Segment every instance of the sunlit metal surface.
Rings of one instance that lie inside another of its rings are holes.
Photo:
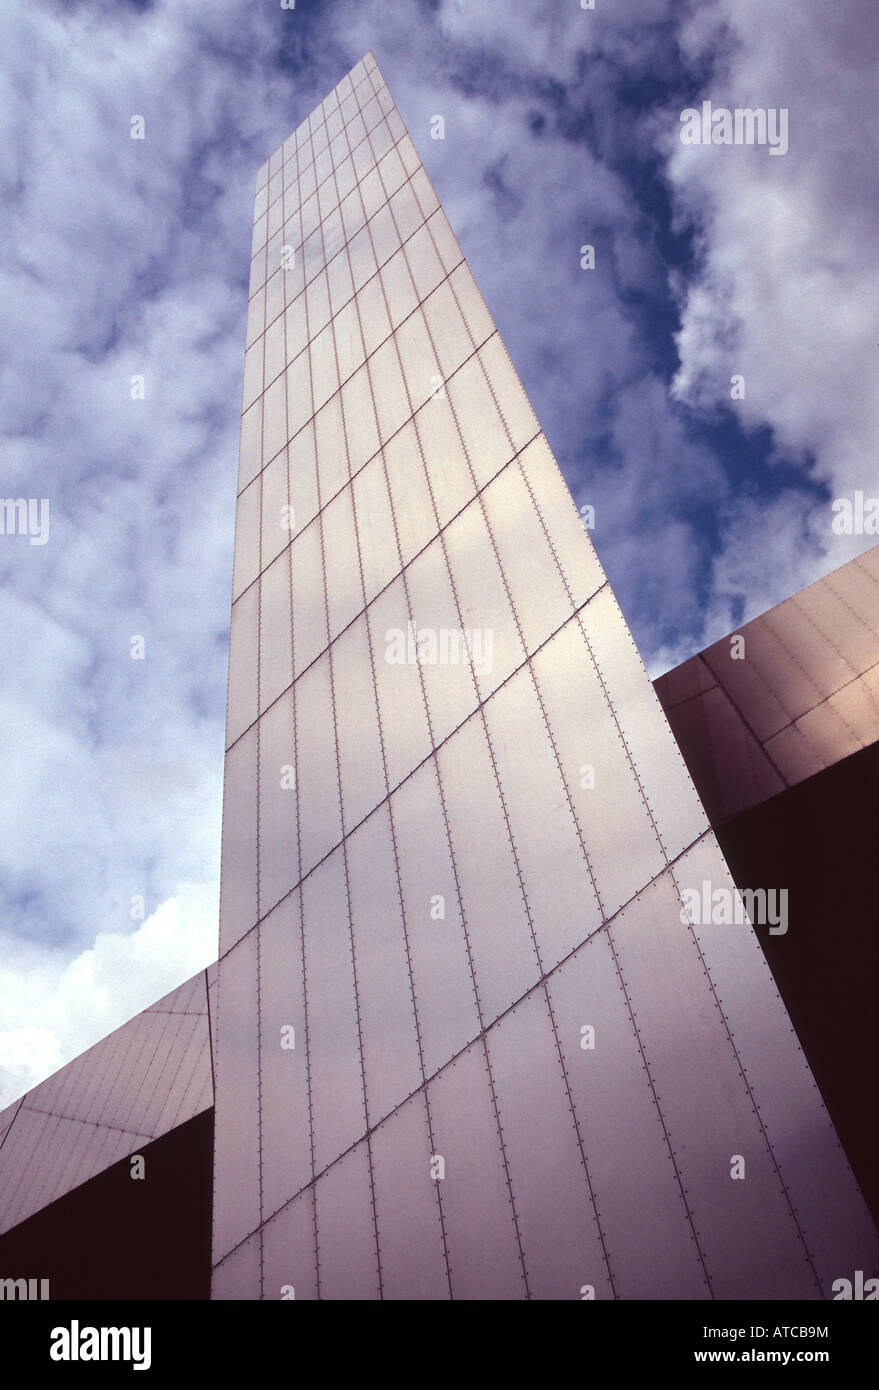
[[[879,546],[838,569],[659,678],[655,685],[713,825],[718,825],[879,739]]]
[[[732,893],[732,883],[667,721],[536,419],[371,54],[366,56],[260,170],[257,183],[240,475],[222,871],[223,913],[218,994],[215,1298],[825,1298],[833,1279],[876,1258],[875,1235],[750,927],[722,929],[687,921],[681,899],[695,873]],[[274,519],[290,496],[290,548],[282,548]],[[700,675],[679,680],[689,697],[719,685]],[[793,718],[780,690],[772,738]]]

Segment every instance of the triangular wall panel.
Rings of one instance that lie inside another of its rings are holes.
[[[185,982],[30,1090],[0,1114],[0,1234],[11,1229],[129,1155],[213,1106],[209,1004],[217,967],[213,965]]]

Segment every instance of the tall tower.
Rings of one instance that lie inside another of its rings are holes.
[[[241,436],[227,720],[217,1021],[213,1296],[219,1298],[826,1298],[833,1280],[876,1263],[873,1228],[749,923],[691,921],[682,903],[694,892],[736,892],[639,656],[531,408],[372,55],[368,53],[262,168],[257,181]]]

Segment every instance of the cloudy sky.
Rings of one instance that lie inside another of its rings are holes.
[[[871,0],[593,0],[401,0],[178,0],[6,0],[0,12],[3,350],[0,366],[1,496],[50,499],[48,543],[0,535],[3,749],[0,809],[0,1106],[215,957],[222,748],[236,456],[254,171],[366,50],[374,51],[577,500],[595,507],[594,542],[653,676],[860,552],[875,538],[831,533],[833,498],[879,492],[879,288],[876,265],[879,28]],[[683,145],[680,113],[702,103],[788,110],[789,148]],[[580,269],[582,245],[595,246],[595,270]],[[133,375],[144,376],[145,399],[131,400]],[[132,117],[143,117],[145,139],[131,139]],[[731,399],[732,377],[744,378],[744,399]],[[143,638],[144,660],[132,660],[132,639]],[[430,138],[438,114],[446,137]]]

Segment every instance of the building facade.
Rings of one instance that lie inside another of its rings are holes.
[[[243,402],[227,725],[216,1055],[213,1287],[214,1298],[823,1298],[839,1275],[875,1259],[874,1230],[751,926],[688,920],[687,895],[695,883],[734,898],[735,887],[650,682],[542,433],[373,57],[368,54],[269,160],[257,179]]]

